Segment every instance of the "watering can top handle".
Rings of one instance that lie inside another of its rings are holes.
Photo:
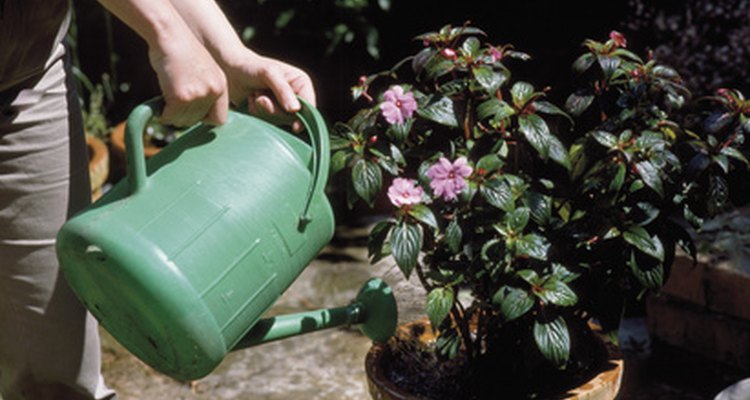
[[[311,183],[307,193],[304,207],[300,215],[300,225],[303,226],[310,221],[309,208],[316,193],[323,193],[327,181],[330,162],[330,145],[327,127],[324,120],[319,111],[304,99],[298,98],[302,106],[300,111],[296,113],[296,117],[301,121],[310,138],[312,153],[312,160]],[[157,97],[139,105],[129,115],[126,125],[125,139],[127,160],[127,177],[131,195],[135,195],[147,185],[147,178],[142,133],[151,118],[160,114],[164,106],[163,98]]]

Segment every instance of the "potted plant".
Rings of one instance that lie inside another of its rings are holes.
[[[331,172],[347,171],[349,203],[372,203],[384,190],[393,205],[392,217],[378,222],[370,231],[368,247],[372,263],[391,255],[406,278],[415,275],[425,290],[429,328],[411,328],[406,340],[393,339],[386,347],[391,364],[382,368],[413,396],[424,398],[517,398],[559,395],[609,367],[606,351],[589,323],[595,319],[603,335],[614,341],[626,300],[662,285],[678,244],[694,254],[688,226],[682,221],[698,224],[726,198],[714,195],[731,163],[745,161],[741,140],[727,140],[687,129],[676,122],[677,111],[690,97],[674,70],[628,51],[624,36],[614,31],[604,43],[586,39],[583,54],[575,60],[576,88],[562,108],[548,101],[549,89],[538,89],[510,73],[530,57],[508,45],[492,45],[478,27],[447,27],[417,37],[423,48],[385,72],[362,77],[352,92],[363,108],[348,121],[335,124]],[[425,330],[434,331],[435,340],[423,345],[410,339]],[[743,115],[739,135],[749,128]],[[417,370],[415,381],[410,381],[408,370]],[[385,175],[393,180],[384,186]]]
[[[107,181],[109,177],[110,161],[110,154],[106,142],[106,138],[108,134],[109,126],[103,110],[104,93],[102,83],[95,86],[89,86],[90,90],[89,101],[88,106],[82,110],[84,128],[89,158],[89,173],[91,188],[92,200],[97,200],[102,194],[104,185]]]

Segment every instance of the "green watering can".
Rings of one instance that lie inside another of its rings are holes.
[[[156,101],[138,106],[130,115],[126,127],[127,176],[98,201],[63,225],[57,239],[57,254],[67,281],[86,307],[122,345],[156,370],[180,380],[194,380],[209,374],[230,351],[315,330],[349,324],[359,324],[362,331],[375,341],[386,341],[396,327],[396,303],[386,283],[376,279],[366,282],[356,299],[348,306],[260,320],[262,316],[334,235],[334,215],[324,192],[329,170],[329,140],[326,125],[317,110],[304,101],[298,116],[310,136],[312,146],[275,126],[247,114],[231,111],[223,126],[196,125],[145,162],[142,133],[149,120],[160,112],[162,102]]]

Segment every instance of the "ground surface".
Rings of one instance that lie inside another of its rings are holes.
[[[131,355],[110,336],[103,331],[103,357],[105,380],[118,392],[120,400],[150,400],[154,399],[217,400],[223,399],[244,400],[368,400],[363,360],[371,342],[355,328],[338,328],[309,334],[232,353],[225,360],[211,375],[196,382],[179,382],[153,371]],[[398,297],[401,321],[415,319],[421,315],[422,297],[417,287],[402,280],[392,261],[386,260],[375,266],[367,264],[362,230],[346,230],[339,233],[332,246],[326,248],[319,259],[314,261],[275,305],[271,313],[278,314],[345,305],[354,298],[361,284],[371,276],[384,277]],[[620,400],[685,400],[710,399],[725,386],[741,378],[743,374],[676,350],[651,344],[642,318],[626,319],[621,340],[626,354],[625,375]]]

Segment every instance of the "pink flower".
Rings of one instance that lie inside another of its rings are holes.
[[[380,105],[380,109],[387,122],[391,124],[402,124],[406,118],[411,118],[418,105],[415,100],[412,92],[405,93],[401,86],[394,85],[384,93],[384,101]]]
[[[625,37],[622,33],[612,30],[609,35],[610,38],[614,43],[616,47],[620,47],[625,48],[627,45],[627,41]]]
[[[492,62],[502,59],[503,55],[501,51],[496,47],[494,46],[490,46],[490,56],[492,60]]]
[[[466,157],[460,157],[452,163],[445,157],[441,157],[438,161],[428,169],[427,176],[431,179],[430,186],[433,190],[435,196],[442,196],[445,201],[451,201],[455,199],[457,195],[467,187],[465,179],[470,176],[473,170],[467,163]]]
[[[423,193],[424,193],[422,188],[416,185],[416,180],[401,178],[395,178],[393,181],[387,192],[387,194],[392,204],[397,207],[401,207],[405,205],[412,205],[421,203]]]

